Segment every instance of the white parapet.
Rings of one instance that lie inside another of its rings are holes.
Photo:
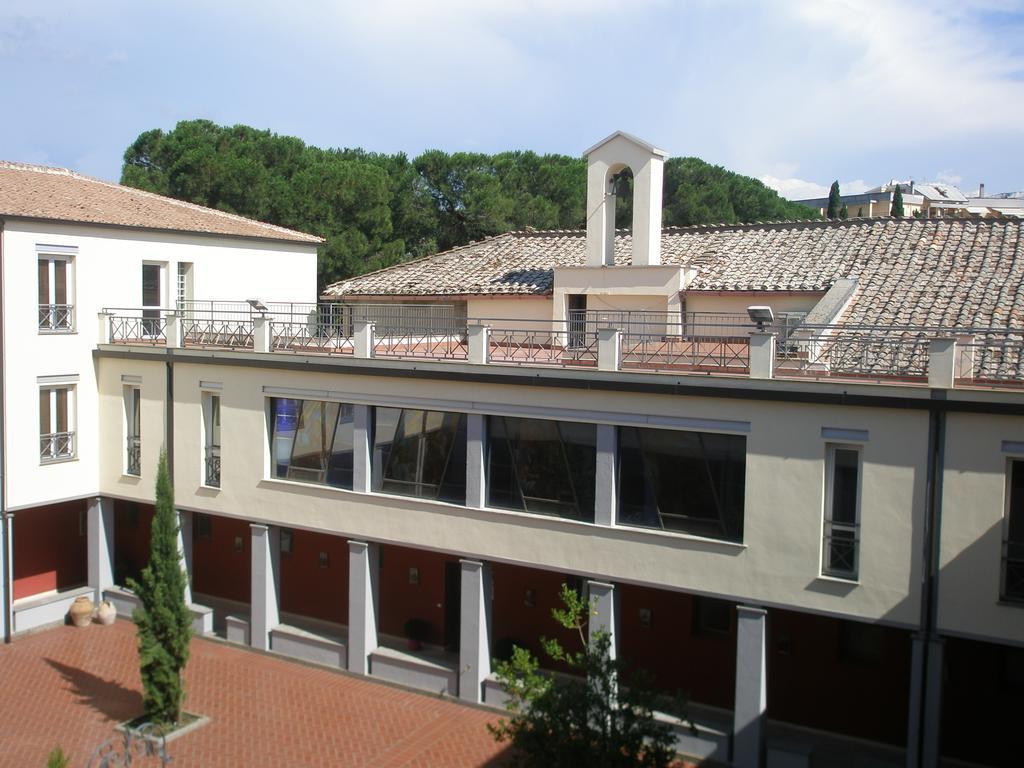
[[[467,329],[468,351],[468,362],[475,364],[486,364],[488,359],[490,332],[490,326],[482,324],[473,323],[469,325]]]
[[[272,351],[272,344],[271,323],[269,319],[266,315],[261,314],[253,317],[253,339],[255,352],[268,353]]]
[[[355,320],[353,324],[354,328],[353,338],[354,346],[354,356],[358,358],[372,358],[375,344],[375,327],[374,323],[364,320]]]
[[[620,355],[620,342],[621,336],[620,331],[616,328],[606,326],[598,329],[597,333],[598,339],[598,369],[604,371],[619,371]]]
[[[928,349],[928,383],[931,388],[953,388],[956,369],[956,338],[949,337],[930,339]]]
[[[750,333],[749,358],[750,378],[769,379],[774,378],[774,370],[776,354],[776,334],[763,332]]]

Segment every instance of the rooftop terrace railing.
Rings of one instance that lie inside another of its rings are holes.
[[[755,378],[842,379],[891,383],[970,386],[1015,387],[1024,385],[1024,329],[836,324],[807,324],[800,315],[781,316],[772,327],[759,328],[744,315],[729,313],[668,313],[592,310],[571,314],[567,320],[488,318],[465,318],[464,310],[454,305],[267,304],[267,312],[256,311],[246,302],[194,302],[172,310],[114,309],[100,313],[103,343],[223,348],[275,353],[338,354],[366,358],[449,360],[481,364],[581,367],[612,370],[749,376]]]

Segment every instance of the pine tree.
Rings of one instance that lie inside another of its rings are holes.
[[[839,218],[843,220],[847,219],[849,215],[848,210],[846,203],[843,203],[839,211]]]
[[[840,205],[841,204],[839,182],[837,180],[832,183],[829,194],[827,212],[827,219],[834,219],[838,217]]]
[[[904,215],[904,208],[903,197],[901,187],[897,183],[893,197],[891,209],[891,215],[896,218],[902,218]]]
[[[188,659],[191,634],[191,615],[185,600],[186,576],[182,569],[178,545],[178,523],[165,452],[161,452],[157,474],[155,513],[152,526],[150,559],[138,582],[130,581],[129,586],[139,597],[142,605],[132,614],[137,630],[141,677],[143,684],[143,702],[147,719],[161,725],[172,725],[179,722],[184,695],[182,673]]]

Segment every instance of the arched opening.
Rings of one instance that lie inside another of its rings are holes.
[[[608,178],[608,193],[614,201],[615,210],[614,219],[616,229],[632,228],[633,204],[633,171],[629,166],[620,164],[609,169]]]

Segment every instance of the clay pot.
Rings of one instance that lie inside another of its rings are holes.
[[[92,620],[93,602],[88,596],[80,596],[73,603],[69,611],[72,622],[76,627],[88,627]]]
[[[105,600],[100,603],[97,612],[97,618],[100,624],[107,626],[113,624],[117,616],[117,610],[115,605],[109,601]]]

